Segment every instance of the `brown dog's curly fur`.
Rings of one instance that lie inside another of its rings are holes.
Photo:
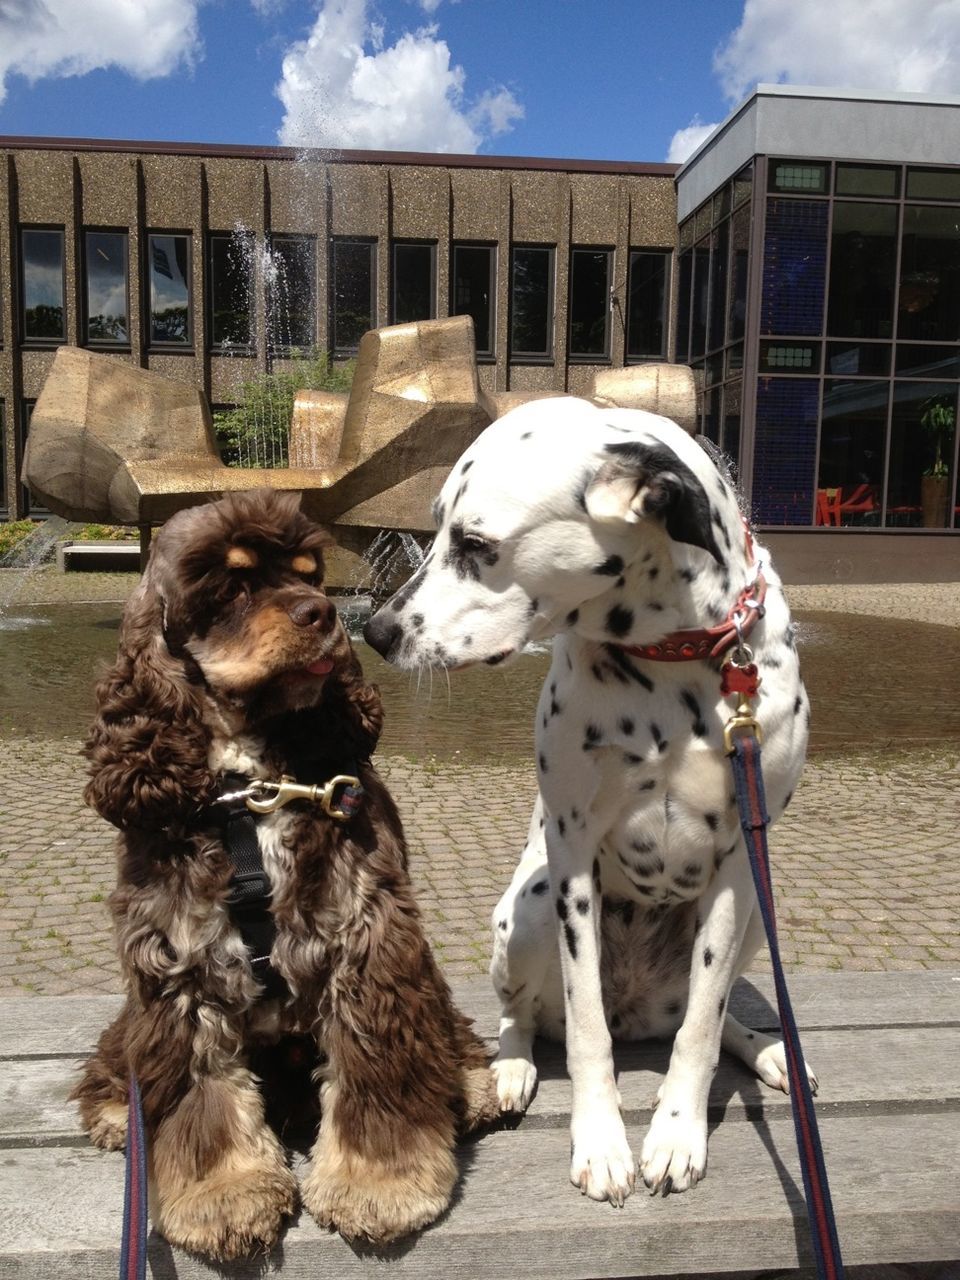
[[[448,1205],[458,1173],[452,1151],[456,1135],[491,1119],[498,1109],[483,1047],[455,1006],[426,943],[408,877],[404,837],[396,807],[370,762],[383,720],[378,691],[367,683],[332,605],[321,591],[323,533],[299,512],[296,496],[263,492],[235,496],[173,516],[156,540],[148,569],[123,618],[117,662],[98,688],[99,714],[87,745],[92,771],[85,798],[120,831],[118,886],[110,901],[128,993],[125,1009],[103,1035],[74,1093],[92,1140],[105,1148],[124,1145],[129,1073],[138,1077],[152,1154],[154,1225],[174,1243],[223,1259],[271,1246],[296,1203],[297,1187],[278,1138],[266,1122],[260,1062],[264,1048],[306,1035],[318,1055],[322,1119],[302,1189],[303,1203],[320,1223],[382,1244],[433,1221]],[[350,822],[338,823],[309,801],[296,801],[259,821],[258,837],[271,884],[276,937],[270,961],[290,989],[282,998],[264,995],[226,903],[232,871],[212,805],[222,789],[221,771],[268,779],[287,774],[309,784],[356,771],[366,794]]]

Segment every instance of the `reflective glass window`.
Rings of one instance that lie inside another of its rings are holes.
[[[851,337],[888,338],[892,336],[896,253],[897,207],[893,205],[846,202],[837,200],[834,204],[828,310],[828,332],[834,336]]]
[[[891,349],[889,344],[883,343],[841,341],[828,343],[825,372],[840,376],[884,376],[890,373]]]
[[[393,247],[392,300],[392,313],[395,324],[435,318],[436,314],[436,281],[435,264],[436,246],[432,243],[395,243]]]
[[[733,203],[735,208],[751,196],[753,181],[753,167],[751,163],[736,175],[733,182]]]
[[[451,296],[451,315],[469,315],[473,318],[477,356],[492,358],[495,350],[495,285],[496,251],[493,246],[465,245],[453,245]]]
[[[124,232],[87,230],[84,236],[85,339],[88,343],[99,345],[124,345],[129,343],[128,298],[128,235]]]
[[[836,169],[835,190],[837,195],[868,197],[884,197],[895,198],[899,195],[900,167],[887,167],[838,164]]]
[[[736,342],[743,338],[745,330],[746,302],[749,254],[750,208],[743,207],[736,211],[731,221],[731,244],[729,306],[727,320],[726,342]]]
[[[735,479],[739,470],[739,450],[741,426],[742,400],[742,383],[738,380],[724,384],[723,429],[721,441],[721,447],[729,459]]]
[[[708,312],[710,252],[709,242],[705,241],[697,245],[693,252],[693,277],[691,307],[691,343],[690,356],[695,357],[701,356],[706,348],[706,343]]]
[[[878,381],[829,379],[825,382],[821,419],[821,437],[815,524],[829,526],[876,526],[880,524],[889,384],[887,380]]]
[[[783,334],[819,336],[822,332],[825,277],[826,270],[828,202],[791,199],[769,198],[768,202],[761,299],[761,332],[772,335]]]
[[[762,524],[808,526],[812,521],[815,493],[815,466],[818,419],[819,382],[815,379],[771,377],[759,377],[757,387],[756,432],[754,456],[753,507],[757,521]]]
[[[66,340],[64,256],[64,233],[62,229],[23,228],[21,232],[22,332],[25,341],[50,342],[62,342]]]
[[[553,249],[546,247],[514,247],[511,259],[511,282],[510,351],[512,357],[549,359],[553,356]]]
[[[289,351],[307,351],[314,347],[316,330],[316,242],[312,236],[275,235],[271,237],[267,282],[267,324],[269,343],[272,350]]]
[[[666,358],[666,304],[670,259],[670,252],[634,250],[629,255],[626,351],[627,359]]]
[[[690,335],[691,293],[693,270],[693,249],[687,249],[680,254],[678,266],[676,360],[680,363],[686,363],[690,356]]]
[[[612,251],[589,248],[573,248],[571,252],[568,304],[569,310],[569,357],[585,359],[609,359],[610,308]]]
[[[208,286],[210,342],[216,348],[248,347],[252,337],[252,309],[253,243],[250,234],[235,232],[209,235],[209,279]]]
[[[941,206],[905,206],[901,257],[898,326],[898,337],[931,341],[952,341],[960,339],[960,209]]]
[[[337,352],[351,352],[356,350],[364,333],[375,327],[376,306],[375,297],[375,243],[368,241],[334,240],[332,248],[332,324],[334,347]]]
[[[725,320],[727,311],[727,292],[730,224],[728,220],[720,224],[712,235],[711,256],[710,311],[707,344],[707,349],[711,350],[723,345],[724,339]]]
[[[185,234],[154,233],[148,236],[150,319],[150,343],[156,345],[187,346],[192,345],[192,315],[190,281],[190,237]]]
[[[826,193],[829,165],[795,160],[778,160],[770,159],[768,166],[768,187],[770,191],[781,192],[796,192],[800,194]]]
[[[819,372],[821,344],[817,342],[764,341],[759,344],[759,353],[758,366],[761,373],[815,374]]]
[[[907,174],[906,195],[908,199],[960,201],[960,169],[927,169],[909,168]]]
[[[943,528],[951,524],[955,504],[953,467],[958,389],[956,384],[937,382],[894,382],[888,488],[887,526]]]
[[[912,344],[898,344],[896,350],[895,371],[897,375],[910,378],[937,379],[960,379],[960,347],[936,346]]]
[[[719,445],[722,428],[722,386],[716,386],[706,392],[703,398],[703,419],[701,425],[701,430],[704,435],[715,444]]]

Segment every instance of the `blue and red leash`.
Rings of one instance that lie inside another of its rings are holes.
[[[136,1077],[130,1073],[123,1222],[119,1274],[119,1280],[143,1280],[146,1273],[147,1241],[147,1185],[146,1144],[142,1104],[139,1086]]]

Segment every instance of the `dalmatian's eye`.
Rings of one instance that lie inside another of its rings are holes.
[[[490,551],[493,545],[490,540],[474,533],[465,533],[462,537],[461,545],[463,550],[469,553],[476,554],[482,554]]]

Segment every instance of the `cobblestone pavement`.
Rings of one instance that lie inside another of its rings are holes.
[[[960,864],[956,837],[960,797],[960,743],[938,748],[814,756],[788,814],[773,831],[772,848],[784,958],[789,968],[806,970],[960,968]],[[82,803],[84,768],[76,739],[5,738],[1,744],[5,784],[0,789],[0,995],[77,994],[120,990],[105,902],[113,884],[113,832]],[[490,914],[509,879],[526,832],[535,786],[531,768],[482,767],[390,757],[379,762],[404,815],[411,852],[412,870],[428,933],[449,975],[481,972],[487,967]],[[795,606],[960,623],[960,585],[933,586],[835,588],[805,587],[791,593]],[[134,575],[42,575],[44,599],[117,599],[127,592]],[[35,603],[42,589],[35,582],[28,591]]]

